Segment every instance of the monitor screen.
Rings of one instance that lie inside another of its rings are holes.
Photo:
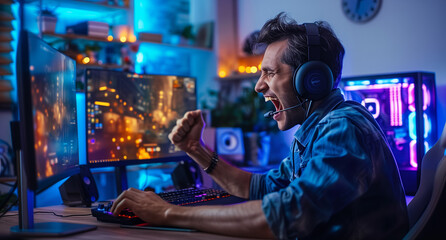
[[[76,89],[75,85],[76,73],[76,65],[75,61],[56,50],[32,33],[23,31],[20,37],[17,66],[20,121],[21,146],[26,167],[29,188],[34,190],[43,189],[66,177],[77,174],[79,162],[76,105]]]
[[[86,72],[86,84],[87,88],[86,99],[87,121],[86,125],[87,135],[87,162],[91,167],[114,166],[122,166],[132,164],[148,163],[181,160],[187,155],[170,143],[168,136],[176,122],[180,118],[188,111],[196,109],[196,83],[195,78],[190,77],[159,75],[146,75],[107,70],[89,69]]]

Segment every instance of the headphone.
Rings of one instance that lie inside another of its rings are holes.
[[[318,26],[314,23],[304,23],[306,31],[308,50],[308,61],[296,68],[293,74],[293,86],[296,91],[302,98],[310,100],[319,100],[327,96],[331,91],[333,87],[333,75],[329,66],[320,60],[321,51],[320,40],[320,36]]]

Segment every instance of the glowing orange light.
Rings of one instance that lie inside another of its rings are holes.
[[[242,66],[242,65],[238,67],[238,70],[240,73],[244,73],[245,71],[245,66]]]
[[[141,159],[147,159],[151,158],[150,154],[143,148],[139,148],[138,151],[139,151],[138,158]]]
[[[116,142],[116,138],[112,138],[112,142]]]
[[[122,137],[120,138],[120,142],[124,142],[125,139]]]
[[[109,107],[110,105],[110,103],[109,102],[95,101],[94,104],[96,105]]]
[[[113,36],[111,35],[110,34],[107,38],[108,41],[113,41]]]
[[[227,76],[227,75],[226,71],[221,70],[219,73],[219,77],[223,78]]]
[[[99,86],[99,91],[106,91],[107,90],[107,86],[101,86],[100,88]]]
[[[121,42],[126,42],[127,40],[128,39],[124,36],[121,36],[120,39]]]
[[[247,67],[246,69],[246,73],[251,73],[251,67]]]
[[[136,40],[136,36],[132,35],[130,35],[129,38],[129,42],[135,42]]]
[[[256,66],[252,66],[251,68],[251,72],[254,73],[256,73],[258,70]]]
[[[127,140],[131,140],[131,136],[129,136],[131,135],[127,136]]]
[[[82,59],[82,63],[84,64],[88,64],[90,62],[90,58],[89,57],[85,57]]]

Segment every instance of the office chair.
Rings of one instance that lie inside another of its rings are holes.
[[[446,144],[446,123],[440,137],[440,138],[426,154],[423,159],[421,166],[421,175],[420,184],[416,194],[408,206],[410,229],[404,238],[405,240],[418,239],[435,239],[441,236],[440,234],[446,232],[446,226],[441,226],[440,223],[444,221],[446,209],[446,191],[445,187],[446,181],[446,158],[445,154]]]

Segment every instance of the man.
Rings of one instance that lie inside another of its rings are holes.
[[[276,121],[280,130],[286,130],[296,125],[301,125],[295,134],[290,154],[278,168],[261,175],[243,171],[224,162],[206,146],[201,137],[204,124],[199,110],[186,113],[178,122],[169,137],[176,146],[183,150],[212,176],[219,185],[231,194],[251,200],[244,203],[228,206],[181,207],[168,204],[153,193],[130,189],[119,196],[112,208],[115,215],[125,208],[130,208],[141,218],[153,224],[193,228],[203,231],[236,236],[290,239],[401,239],[408,230],[408,220],[404,193],[395,161],[381,130],[372,117],[361,105],[345,101],[337,86],[340,79],[344,49],[329,27],[321,23],[299,25],[282,13],[264,24],[258,41],[267,45],[262,64],[262,73],[255,87],[256,91],[263,94],[266,100],[272,101],[276,108],[276,112],[269,114]],[[315,56],[323,66],[317,68],[329,67],[330,81],[316,79],[308,84],[328,84],[329,88],[320,97],[318,91],[301,91],[299,76],[306,63],[312,58],[309,49],[314,45],[320,45]]]

